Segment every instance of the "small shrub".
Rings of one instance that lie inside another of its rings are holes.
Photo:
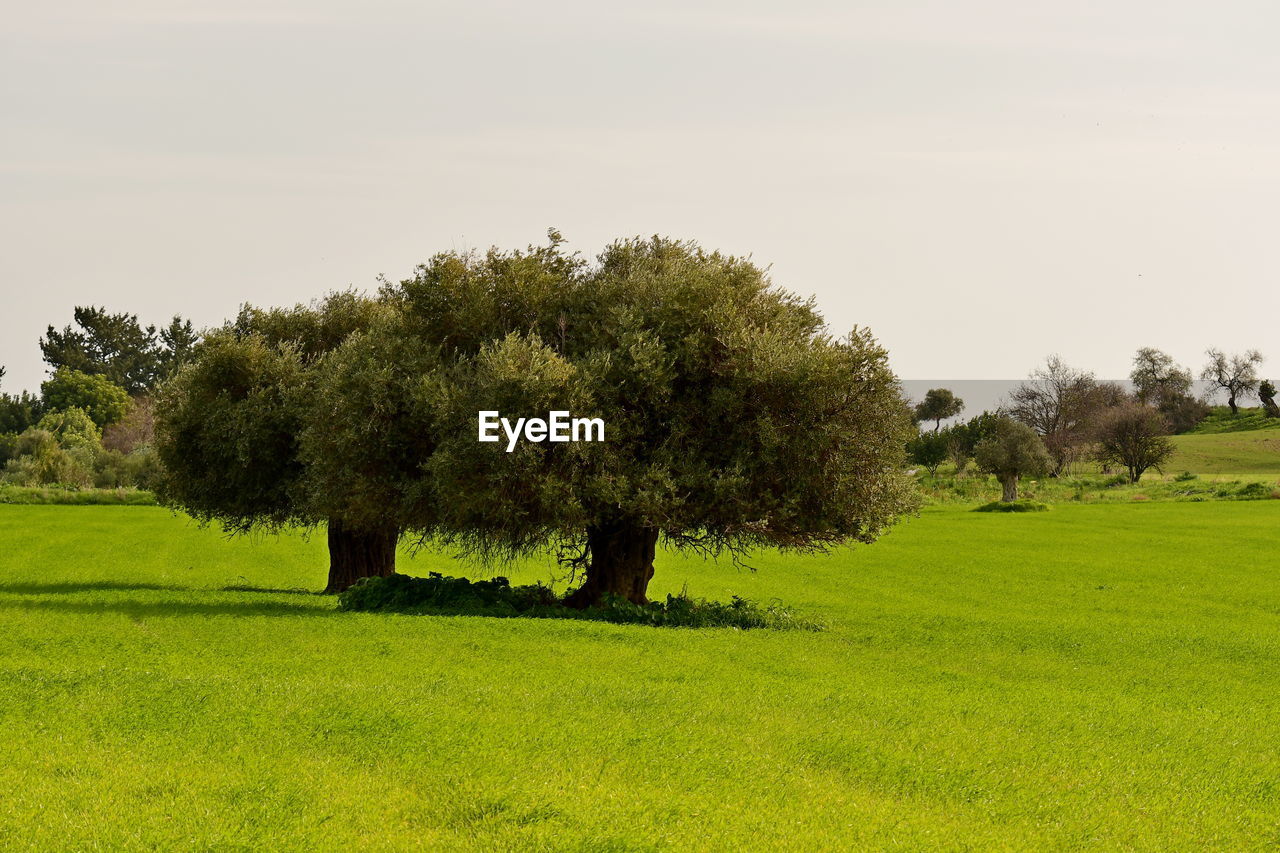
[[[622,598],[610,597],[599,606],[580,610],[564,606],[549,587],[538,584],[512,587],[506,577],[475,581],[432,573],[424,578],[400,574],[364,579],[340,595],[338,609],[343,611],[388,612],[419,614],[582,619],[624,624],[642,624],[657,627],[717,627],[822,630],[821,624],[798,616],[780,605],[761,606],[735,596],[729,603],[713,602],[686,596],[667,596],[666,601],[639,605]]]
[[[1049,507],[1043,503],[1032,501],[1020,501],[1012,502],[994,501],[978,507],[973,511],[980,512],[1003,512],[1008,513],[1039,512],[1048,511]]]
[[[1188,482],[1198,479],[1198,475],[1189,471],[1185,471],[1174,477],[1174,482]]]
[[[1233,497],[1238,500],[1252,500],[1269,499],[1275,496],[1272,486],[1259,482],[1251,482],[1243,486],[1237,491]]]

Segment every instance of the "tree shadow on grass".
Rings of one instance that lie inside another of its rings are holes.
[[[242,585],[225,586],[217,589],[205,587],[196,587],[148,583],[138,583],[107,581],[88,581],[84,582],[61,582],[39,583],[26,582],[0,583],[0,594],[30,595],[69,594],[104,591],[147,591],[236,592],[311,595],[320,595],[320,593],[300,588],[271,588]]]
[[[138,619],[157,617],[188,616],[223,616],[242,617],[269,616],[273,617],[292,616],[314,617],[339,615],[337,609],[274,601],[253,602],[233,601],[209,601],[205,602],[162,600],[153,601],[121,600],[88,601],[69,599],[15,599],[0,599],[0,610],[35,612],[55,612],[92,615],[115,613]]]

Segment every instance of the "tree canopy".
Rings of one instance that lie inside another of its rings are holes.
[[[309,424],[324,424],[326,415],[314,407],[314,386],[322,357],[355,331],[367,325],[380,308],[376,301],[348,292],[334,294],[313,305],[268,310],[245,306],[234,321],[210,333],[194,349],[192,360],[164,385],[155,409],[156,449],[165,469],[156,487],[158,498],[204,522],[217,521],[233,532],[330,522],[331,588],[344,588],[359,576],[392,572],[397,531],[377,531],[378,561],[367,560],[368,530],[348,530],[340,517],[332,519],[318,508],[301,481],[306,468],[299,457],[301,434]]]
[[[1039,435],[1031,427],[1008,418],[1000,418],[995,424],[988,437],[981,441],[975,449],[975,462],[982,471],[995,475],[1003,488],[1003,501],[1010,502],[1016,500],[1019,481],[1023,476],[1037,476],[1050,470],[1052,461]]]
[[[77,306],[73,312],[74,323],[59,331],[51,324],[39,343],[44,359],[55,372],[62,367],[88,374],[104,376],[132,396],[150,392],[159,380],[172,373],[189,355],[198,336],[190,322],[175,316],[169,325],[158,334],[155,325],[142,326],[135,314],[108,312],[105,307]]]
[[[915,503],[903,466],[903,444],[914,429],[885,352],[864,329],[832,337],[812,303],[773,286],[763,270],[748,261],[666,238],[619,240],[592,262],[567,252],[554,232],[548,245],[522,250],[439,254],[402,282],[386,285],[369,320],[310,349],[295,333],[262,331],[310,324],[308,317],[243,315],[248,327],[213,333],[167,391],[159,426],[166,462],[207,452],[211,470],[246,470],[266,447],[266,473],[249,487],[195,484],[183,494],[181,505],[239,527],[327,518],[361,528],[401,531],[492,560],[556,547],[585,579],[568,601],[587,606],[610,594],[644,602],[658,541],[710,554],[741,553],[759,545],[811,551],[850,540],[872,541]],[[604,442],[518,442],[515,447],[477,441],[477,412],[494,410],[524,418],[563,409],[607,424]],[[233,389],[226,384],[247,365],[258,365]]]
[[[1238,400],[1256,394],[1259,382],[1257,370],[1263,360],[1263,356],[1256,350],[1249,350],[1242,354],[1229,355],[1218,349],[1212,348],[1206,351],[1209,360],[1202,371],[1201,378],[1210,383],[1214,388],[1224,390],[1228,395],[1228,405],[1233,415],[1238,414]]]
[[[916,420],[922,422],[933,421],[935,433],[939,430],[942,420],[959,415],[964,409],[964,401],[960,398],[956,397],[953,392],[946,388],[928,389],[924,400],[915,407],[914,412]]]
[[[60,367],[41,387],[45,408],[50,411],[60,411],[72,408],[78,408],[86,412],[100,430],[122,419],[129,410],[131,400],[125,390],[104,376],[88,374],[72,368]]]

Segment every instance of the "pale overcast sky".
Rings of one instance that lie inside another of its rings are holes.
[[[177,311],[206,326],[231,315],[240,303],[292,304],[347,285],[372,286],[379,272],[396,279],[439,249],[537,243],[550,225],[591,255],[614,236],[659,233],[687,237],[770,264],[777,284],[817,298],[834,330],[870,325],[905,378],[1019,378],[1051,351],[1106,377],[1124,376],[1137,346],[1159,346],[1198,368],[1205,346],[1263,350],[1268,374],[1280,376],[1280,50],[1280,7],[1273,2],[800,2],[284,3],[271,1],[4,3],[0,49],[0,363],[9,367],[4,390],[36,387],[44,374],[36,341],[48,324],[66,325],[76,304],[97,303],[160,323]]]

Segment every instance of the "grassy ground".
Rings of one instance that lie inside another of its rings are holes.
[[[1166,469],[1170,471],[1191,471],[1211,475],[1262,475],[1280,477],[1280,429],[1181,435],[1172,437],[1178,450]]]
[[[823,633],[638,628],[579,622],[337,614],[333,599],[295,592],[225,591],[228,586],[314,589],[323,583],[323,541],[292,538],[229,542],[153,508],[0,506],[0,848],[7,849],[851,849],[1264,849],[1280,844],[1280,579],[1273,568],[1279,501],[1058,505],[1041,514],[979,514],[962,507],[931,507],[880,543],[821,558],[758,557],[756,574],[662,554],[654,591],[784,600],[832,625]],[[447,561],[424,554],[404,568],[460,573]],[[545,577],[546,566],[528,565],[515,578]]]

